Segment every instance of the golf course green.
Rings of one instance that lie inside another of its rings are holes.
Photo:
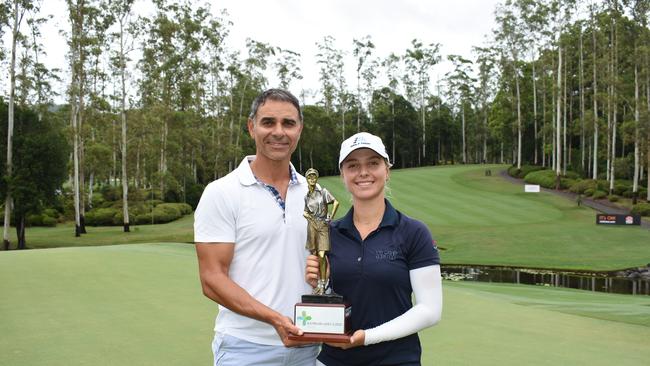
[[[0,365],[210,365],[212,358],[210,346],[217,306],[201,294],[192,235],[192,217],[188,216],[170,224],[132,227],[133,233],[121,233],[121,227],[88,228],[89,234],[74,239],[69,224],[51,228],[28,228],[27,247],[48,249],[0,252]],[[594,211],[549,193],[523,193],[522,187],[503,180],[496,172],[504,166],[491,166],[492,176],[483,175],[485,166],[450,166],[392,171],[389,197],[398,209],[427,223],[438,242],[443,263],[510,265],[532,267],[599,270],[618,269],[650,263],[650,231],[639,227],[596,227]],[[421,333],[424,365],[644,365],[650,358],[650,297],[612,294],[536,286],[443,281],[444,307],[442,323]],[[349,198],[337,177],[326,177],[319,180],[341,201],[340,218],[349,206]]]

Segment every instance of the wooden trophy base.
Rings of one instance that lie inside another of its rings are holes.
[[[350,343],[351,333],[343,334],[312,333],[303,333],[302,336],[289,335],[287,339],[294,341],[306,342],[325,343]]]

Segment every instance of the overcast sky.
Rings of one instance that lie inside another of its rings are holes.
[[[269,0],[263,1],[219,0],[210,2],[212,10],[216,15],[221,9],[227,9],[232,25],[227,43],[230,49],[241,49],[245,55],[245,39],[249,38],[300,53],[302,57],[302,68],[303,80],[294,82],[291,86],[292,92],[299,93],[301,89],[319,89],[316,41],[320,43],[327,34],[336,38],[336,47],[347,52],[346,65],[350,89],[356,88],[355,69],[356,65],[352,55],[352,39],[370,35],[375,46],[374,56],[385,57],[392,51],[401,56],[411,44],[412,39],[417,38],[426,44],[439,42],[443,58],[449,54],[459,54],[471,59],[471,48],[485,43],[485,37],[494,27],[494,9],[499,0],[325,0],[318,1],[306,0]],[[59,33],[60,29],[70,29],[66,17],[66,6],[64,0],[44,0],[43,13],[53,14],[54,18],[43,30],[49,66],[67,69],[65,58],[67,47],[63,38]],[[435,67],[432,73],[432,83],[438,77],[442,78],[450,66],[443,64]],[[149,1],[136,1],[138,12],[149,12],[152,7],[143,5]]]

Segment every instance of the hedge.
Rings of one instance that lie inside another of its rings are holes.
[[[599,190],[598,190],[594,192],[592,196],[593,199],[601,199],[607,197],[607,192]]]
[[[650,216],[650,203],[639,203],[635,205],[634,206],[631,211],[634,215],[635,214],[643,216]]]
[[[532,165],[522,165],[520,170],[516,168],[518,167],[514,166],[508,168],[508,174],[511,176],[518,178],[523,178],[527,175],[532,172],[546,169],[545,167]]]

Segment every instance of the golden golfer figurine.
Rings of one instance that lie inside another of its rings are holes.
[[[316,169],[311,168],[307,170],[305,175],[308,183],[308,192],[305,197],[305,206],[303,216],[308,220],[308,229],[306,247],[313,255],[317,255],[319,259],[319,277],[317,285],[314,289],[313,293],[319,295],[324,295],[328,284],[326,253],[330,250],[329,229],[329,224],[336,212],[339,204],[333,195],[326,189],[321,187],[317,182],[319,175]],[[328,214],[328,204],[332,204],[331,214]]]

